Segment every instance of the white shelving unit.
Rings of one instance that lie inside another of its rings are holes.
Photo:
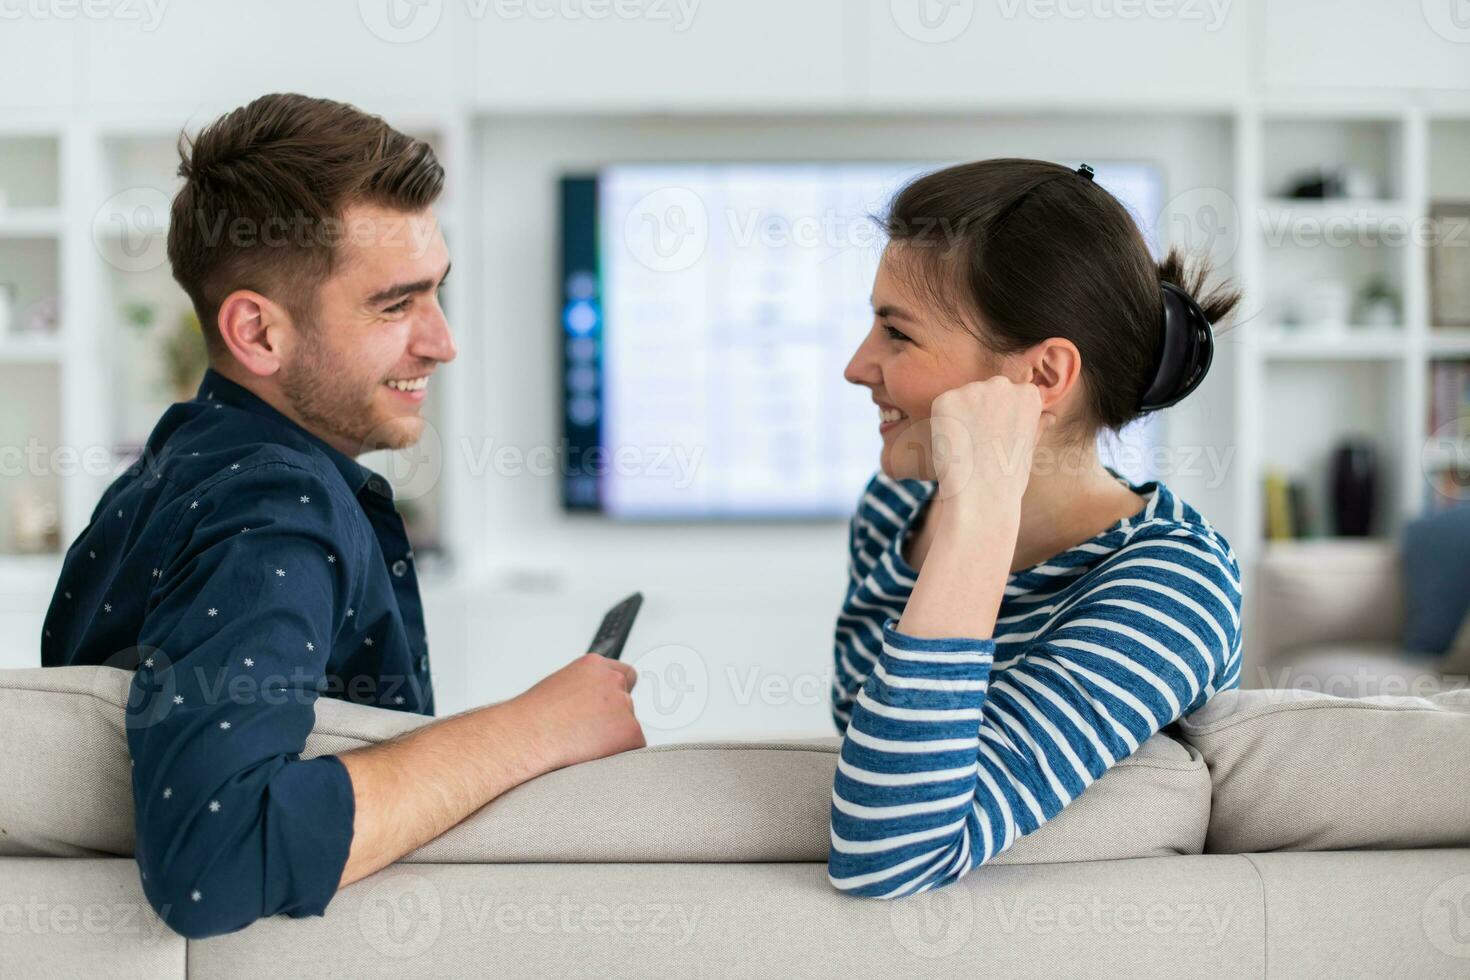
[[[1470,358],[1470,328],[1436,330],[1429,325],[1426,249],[1413,237],[1424,230],[1432,200],[1470,197],[1470,187],[1431,186],[1431,171],[1463,171],[1463,155],[1452,167],[1444,157],[1457,151],[1448,136],[1470,133],[1470,112],[1459,108],[1267,101],[1241,111],[1237,155],[1244,217],[1240,260],[1250,313],[1259,318],[1239,330],[1242,363],[1237,382],[1235,425],[1242,451],[1234,485],[1243,527],[1259,530],[1234,542],[1244,561],[1257,556],[1264,541],[1264,481],[1271,470],[1305,483],[1316,537],[1328,536],[1331,517],[1327,494],[1331,450],[1342,439],[1359,435],[1373,444],[1381,459],[1374,536],[1392,537],[1406,521],[1423,513],[1432,496],[1420,454],[1428,433],[1428,371],[1437,358]],[[1310,292],[1314,277],[1337,278],[1357,293],[1371,278],[1386,282],[1399,298],[1396,324],[1352,325],[1350,316],[1312,325],[1286,323],[1290,302]],[[1307,168],[1347,164],[1360,168],[1377,178],[1377,194],[1355,199],[1297,200],[1283,197],[1285,182]]]

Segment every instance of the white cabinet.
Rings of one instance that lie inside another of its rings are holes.
[[[73,21],[56,18],[45,19],[7,14],[0,22],[0,108],[34,107],[51,109],[69,106],[78,99],[76,61],[76,25]],[[5,14],[6,8],[0,5],[0,14]]]
[[[1266,88],[1429,89],[1470,90],[1470,0],[1356,0],[1347,4],[1330,0],[1266,0],[1263,36]]]
[[[1240,0],[916,0],[867,0],[866,53],[862,69],[870,105],[910,108],[989,107],[1147,103],[1166,106],[1225,105],[1246,93],[1251,69],[1248,47],[1250,17],[1256,13]]]
[[[474,20],[477,104],[492,111],[542,108],[653,111],[664,109],[709,109],[796,110],[841,105],[849,94],[852,10],[839,0],[485,0],[483,15]]]
[[[242,104],[264,93],[287,91],[358,102],[371,109],[409,104],[424,97],[450,102],[464,81],[456,73],[459,32],[454,23],[463,5],[436,0],[414,3],[403,0],[330,0],[308,3],[290,0],[252,0],[248,3],[153,3],[161,9],[157,22],[113,19],[88,23],[84,48],[86,62],[84,99],[100,106],[153,106],[172,103],[213,108]]]

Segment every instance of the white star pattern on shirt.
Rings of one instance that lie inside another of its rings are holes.
[[[89,557],[93,558],[94,559],[96,558],[96,554],[95,550],[89,550]]]
[[[44,635],[49,638],[51,636],[51,632],[48,628],[44,631]]]
[[[249,667],[253,667],[255,662],[252,658],[246,657],[243,661],[244,666]]]
[[[153,568],[152,573],[154,578],[160,577],[161,573],[161,569]]]
[[[191,451],[191,456],[197,456],[199,455],[198,451],[193,451],[192,453]]]
[[[154,659],[150,657],[144,661],[144,666],[150,668],[154,667]]]
[[[230,468],[232,470],[238,470],[241,464],[237,463],[233,463]]]
[[[109,613],[112,611],[112,607],[110,603],[104,603],[103,610],[104,608],[104,612]]]
[[[117,517],[121,518],[123,515],[123,511],[119,509],[116,513]]]
[[[171,787],[167,787],[162,791],[163,798],[168,799],[172,797],[172,791]]]
[[[274,570],[277,577],[284,577],[286,573],[285,573],[284,569],[278,568]]]
[[[394,702],[397,704],[403,704],[405,700],[404,696],[399,695],[394,698]]]
[[[349,607],[346,612],[346,617],[354,617],[355,611],[353,608]]]
[[[218,615],[218,609],[212,607],[207,610],[207,615],[210,617],[214,617]]]
[[[364,640],[364,645],[370,647],[374,645],[373,639],[369,637]]]
[[[198,501],[196,500],[190,503],[190,509],[197,509],[198,505]]]
[[[250,529],[248,526],[246,527],[242,527],[241,533],[245,533],[249,531]]]
[[[313,643],[309,640],[306,644],[306,648],[310,651],[314,651],[315,648]]]
[[[183,703],[184,699],[182,695],[175,695],[172,700],[175,705],[179,705]]]
[[[191,901],[197,902],[201,900],[202,896],[201,892],[197,889],[191,892]],[[221,406],[216,405],[216,409]]]
[[[327,561],[330,563],[336,563],[336,555],[327,555]]]
[[[221,806],[218,800],[211,800],[208,806],[210,812],[219,812]]]
[[[302,495],[299,499],[300,503],[309,503],[310,497],[307,495]]]
[[[219,728],[222,730],[229,730],[231,727],[231,723],[228,721],[221,721],[219,724]]]
[[[72,598],[72,594],[69,590],[63,594],[67,600]]]

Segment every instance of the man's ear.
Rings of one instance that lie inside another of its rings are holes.
[[[1070,393],[1079,388],[1082,366],[1081,355],[1074,343],[1064,338],[1048,338],[1026,352],[1025,359],[1031,371],[1030,381],[1041,390],[1043,411],[1057,413],[1063,406]]]
[[[268,376],[278,372],[283,361],[282,346],[290,332],[290,318],[284,309],[263,295],[243,288],[232,293],[221,303],[217,319],[218,331],[223,342],[238,363],[255,375]]]

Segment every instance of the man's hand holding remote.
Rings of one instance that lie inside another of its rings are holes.
[[[440,835],[509,789],[552,770],[642,747],[646,744],[630,698],[637,672],[628,665],[589,652],[556,671],[516,698],[454,715],[390,741],[340,754],[351,778],[356,800],[353,841],[339,888],[371,874]]]

